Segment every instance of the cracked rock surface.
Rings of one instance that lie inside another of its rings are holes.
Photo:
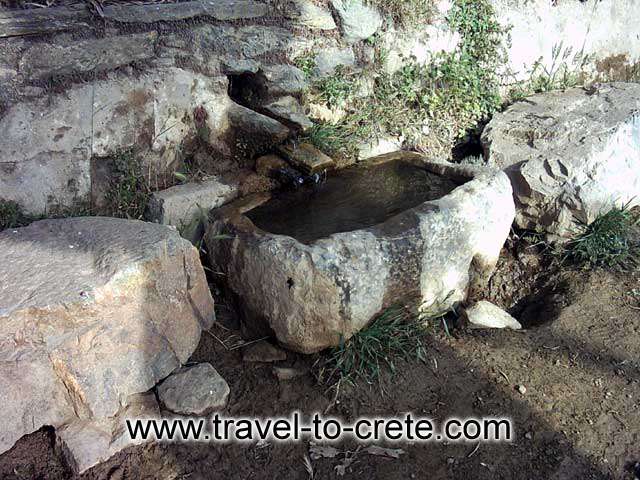
[[[196,348],[203,328],[209,328],[214,318],[213,303],[197,250],[173,229],[155,224],[108,218],[93,217],[39,221],[25,228],[4,230],[0,235],[0,400],[4,409],[3,427],[0,431],[0,452],[6,451],[22,436],[48,424],[60,429],[78,422],[98,422],[115,417],[133,395],[146,392],[184,363]]]

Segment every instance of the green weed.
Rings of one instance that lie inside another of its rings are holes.
[[[640,219],[633,214],[627,206],[613,208],[606,213],[600,215],[590,224],[584,227],[584,231],[565,246],[565,259],[584,268],[601,267],[611,269],[624,269],[630,267],[637,266],[640,258],[640,245],[637,238],[637,227]]]
[[[357,75],[341,71],[314,85],[312,95],[330,107],[341,106],[347,113],[341,121],[333,125],[321,125],[309,134],[309,140],[330,154],[340,153],[344,157],[352,157],[360,144],[373,142],[378,138],[390,135],[404,138],[406,147],[432,151],[433,155],[448,155],[455,141],[477,126],[501,106],[499,91],[500,79],[497,72],[506,59],[502,43],[504,32],[496,20],[491,5],[485,0],[456,0],[450,14],[449,22],[451,27],[459,32],[462,39],[456,51],[436,56],[430,65],[407,64],[392,74],[381,71],[379,62],[370,70]],[[367,96],[358,95],[358,82],[367,75],[375,81],[372,93]]]
[[[331,376],[336,373],[344,380],[354,381],[360,379],[370,383],[378,379],[383,370],[388,369],[393,373],[396,368],[396,361],[400,359],[408,360],[416,358],[424,361],[426,355],[424,340],[428,333],[427,329],[414,313],[402,307],[393,307],[381,314],[370,326],[354,335],[350,340],[343,342],[331,351],[327,364]]]

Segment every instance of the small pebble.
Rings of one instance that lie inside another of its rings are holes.
[[[532,432],[526,432],[525,434],[525,438],[528,440],[530,440],[534,437],[533,436]]]
[[[518,385],[517,387],[517,391],[521,394],[523,395],[526,394],[527,390],[525,386],[523,385]]]

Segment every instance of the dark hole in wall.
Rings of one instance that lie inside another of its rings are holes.
[[[454,162],[459,162],[466,158],[471,156],[476,157],[483,157],[483,150],[480,138],[480,134],[483,128],[481,128],[476,132],[474,132],[461,139],[455,144],[451,150],[451,156]]]
[[[228,93],[230,98],[238,104],[254,109],[259,105],[263,93],[256,74],[247,72],[240,74],[228,76],[229,82]]]

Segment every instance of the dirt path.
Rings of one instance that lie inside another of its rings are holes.
[[[384,377],[381,386],[343,387],[331,413],[351,419],[363,415],[396,415],[411,411],[440,420],[452,417],[512,415],[517,439],[511,444],[453,444],[398,445],[407,452],[399,460],[359,454],[341,478],[334,468],[342,464],[345,456],[312,461],[316,479],[342,478],[393,479],[421,478],[438,479],[633,479],[633,464],[640,459],[640,334],[640,299],[629,292],[640,288],[639,273],[620,275],[598,272],[589,274],[567,273],[561,280],[563,296],[539,300],[539,308],[552,301],[563,308],[536,309],[541,325],[520,333],[508,331],[459,331],[450,339],[438,329],[428,343],[429,358],[424,363],[417,360],[400,364],[395,378]],[[310,478],[303,461],[309,445],[226,446],[175,444],[132,448],[88,472],[83,479],[217,479]],[[204,336],[194,361],[211,361],[230,384],[232,391],[227,415],[287,415],[296,408],[308,413],[326,410],[333,397],[309,375],[280,384],[269,367],[243,363],[238,352],[226,352],[212,337]],[[68,470],[55,451],[51,432],[41,431],[22,439],[13,449],[0,457],[0,479],[69,479]],[[311,358],[296,357],[288,363],[308,367]],[[527,387],[524,395],[516,391],[517,384]],[[355,450],[355,445],[339,446]]]

